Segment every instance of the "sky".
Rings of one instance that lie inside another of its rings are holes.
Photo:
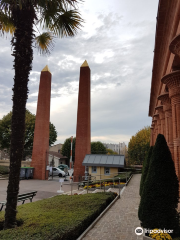
[[[55,38],[55,47],[49,56],[42,56],[34,48],[33,66],[30,76],[28,87],[29,87],[29,93],[26,108],[36,115],[40,75],[41,71],[47,64],[52,74],[50,120],[55,126],[58,133],[57,141],[53,144],[64,143],[65,139],[76,135],[77,109],[80,67],[86,59],[91,70],[91,141],[100,141],[106,143],[115,143],[124,142],[128,145],[129,139],[145,126],[150,126],[152,117],[148,117],[149,103],[151,83],[156,24],[156,20],[158,5],[158,0],[83,0],[85,1],[78,5],[78,10],[84,20],[83,26],[76,36],[72,38]],[[12,110],[12,95],[13,79],[14,75],[12,51],[10,43],[11,38],[10,34],[0,38],[1,43],[0,54],[0,119],[5,115]]]

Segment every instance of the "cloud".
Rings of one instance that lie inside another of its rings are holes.
[[[152,3],[152,11],[149,5],[149,10],[151,14],[147,13],[147,19],[144,13],[142,19],[141,14],[146,8],[145,2],[138,0],[142,8],[132,12],[132,7],[128,7],[131,1],[120,1],[115,0],[111,1],[102,0],[87,0],[82,7],[82,16],[86,22],[83,29],[73,38],[69,38],[56,39],[55,47],[50,56],[40,56],[34,48],[33,68],[30,75],[29,88],[29,97],[27,103],[27,107],[32,113],[36,113],[37,100],[39,87],[40,72],[47,64],[52,74],[51,109],[51,122],[55,125],[58,132],[58,142],[64,142],[65,138],[69,137],[76,134],[77,107],[80,66],[86,59],[91,69],[91,132],[92,140],[101,140],[109,142],[128,142],[130,137],[143,127],[150,124],[150,118],[148,118],[148,111],[150,91],[155,30],[155,19],[157,3],[153,0]],[[0,54],[0,73],[1,79],[0,83],[1,89],[0,101],[1,117],[12,109],[12,92],[14,72],[13,67],[13,58],[11,55],[10,38],[2,38]],[[133,3],[134,8],[137,6]]]

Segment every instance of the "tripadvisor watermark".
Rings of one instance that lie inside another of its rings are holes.
[[[150,229],[146,229],[146,227],[143,231],[143,228],[139,227],[138,226],[135,230],[136,235],[142,235],[144,230],[145,233],[153,234],[154,233],[165,233],[170,234],[171,233],[172,235],[173,231],[174,230],[160,229],[156,229],[152,230]]]
[[[169,233],[167,234],[172,233],[173,233],[173,230],[169,230],[165,229],[161,230],[163,229],[155,229],[153,230],[149,229],[145,229],[145,233],[153,234],[154,233]]]
[[[142,235],[143,233],[143,228],[139,227],[138,226],[135,230],[136,235]]]

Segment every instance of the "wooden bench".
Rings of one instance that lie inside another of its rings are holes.
[[[21,202],[21,200],[23,205],[26,199],[27,201],[29,199],[31,203],[33,198],[36,194],[38,192],[36,191],[32,191],[34,192],[31,192],[23,194],[19,194],[17,200],[17,202]],[[4,202],[0,202],[1,206],[0,212],[1,210],[2,212],[3,207],[6,205],[7,201],[2,201]]]

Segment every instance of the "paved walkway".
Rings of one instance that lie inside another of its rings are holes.
[[[19,194],[23,194],[24,193],[34,191],[38,191],[36,196],[33,198],[33,202],[55,196],[55,195],[59,195],[56,191],[60,189],[59,177],[54,177],[53,181],[51,178],[49,181],[41,180],[30,179],[28,180],[21,180],[20,183],[19,190]],[[2,201],[6,200],[8,180],[0,180],[0,201]],[[70,182],[69,181],[69,177],[67,177],[68,181],[64,182],[63,185],[62,190],[65,192],[67,192],[71,190]],[[73,185],[72,187],[73,191],[75,189],[77,189],[77,185]],[[29,203],[29,201],[25,201],[25,205],[27,203]],[[17,204],[19,205],[23,204],[21,202]]]
[[[137,236],[135,233],[135,228],[140,227],[140,223],[138,219],[138,208],[140,199],[139,194],[139,187],[141,175],[139,174],[133,176],[128,185],[124,190],[121,196],[121,199],[117,200],[116,202],[107,212],[87,235],[82,240],[143,240],[142,236]],[[36,190],[38,191],[37,195],[33,199],[33,201],[36,201],[57,195],[57,190],[59,190],[60,185],[59,181],[59,177],[55,177],[54,179],[49,181],[33,180],[24,180],[20,181],[20,193],[23,193]],[[6,195],[8,180],[0,180],[0,201],[6,200]],[[68,181],[64,182],[62,190],[65,192],[70,192],[71,188]],[[73,186],[72,190],[77,189],[77,186]],[[117,189],[113,189],[110,191],[120,191]]]
[[[140,222],[138,218],[138,209],[140,198],[139,193],[139,189],[141,174],[137,174],[133,176],[128,185],[124,190],[122,194],[121,199],[117,200],[116,202],[106,213],[100,220],[89,232],[82,240],[141,240],[143,239],[142,235],[138,237],[135,233],[135,228],[140,226]]]

